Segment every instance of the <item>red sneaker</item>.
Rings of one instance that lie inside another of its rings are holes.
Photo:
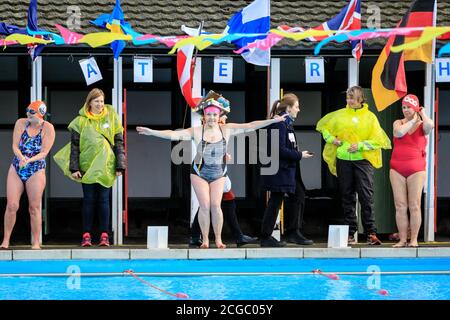
[[[88,247],[92,246],[92,243],[90,233],[87,232],[83,234],[82,239],[81,246],[84,247]]]
[[[107,233],[105,232],[104,232],[101,234],[99,246],[107,246],[111,245],[109,243],[109,237]]]
[[[380,240],[378,239],[376,234],[374,233],[372,233],[368,235],[367,239],[367,243],[370,245],[380,245],[382,244]]]

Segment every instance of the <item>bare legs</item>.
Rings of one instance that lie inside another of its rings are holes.
[[[418,241],[417,239],[421,224],[421,196],[424,183],[426,176],[426,172],[419,172],[412,175],[407,178],[408,194],[408,204],[410,215],[410,225],[411,233],[410,246],[418,246]]]
[[[203,243],[201,248],[209,248],[209,231],[210,223],[212,222],[215,237],[215,241],[217,248],[223,248],[227,247],[223,243],[221,237],[223,222],[223,216],[221,208],[221,203],[223,192],[225,178],[221,178],[209,184],[201,178],[195,175],[191,174],[191,181],[200,206],[198,217],[200,228],[202,233]]]
[[[40,249],[40,245],[39,242],[42,224],[41,207],[41,201],[46,182],[45,173],[44,169],[37,172],[27,181],[25,186],[28,197],[31,229],[33,238],[32,249]],[[12,231],[16,221],[16,214],[19,207],[20,199],[24,189],[23,183],[20,179],[12,166],[10,166],[7,179],[7,204],[4,219],[4,237],[1,246],[3,248],[8,248]]]
[[[42,226],[41,204],[43,192],[45,188],[46,183],[45,170],[40,170],[34,174],[30,177],[26,183],[26,190],[28,198],[31,228],[33,238],[32,249],[40,249],[40,243],[39,243]]]
[[[421,224],[421,212],[420,208],[421,204],[421,195],[426,175],[423,171],[413,174],[407,178],[404,177],[394,170],[390,169],[390,179],[393,192],[396,211],[396,219],[400,240],[394,247],[405,247],[407,243],[408,227],[411,231],[411,235],[410,246],[417,246],[418,242],[417,239]],[[408,219],[408,209],[409,207],[410,219]]]
[[[12,166],[10,166],[7,177],[7,204],[4,217],[4,237],[2,242],[1,247],[6,249],[9,248],[9,244],[12,231],[16,221],[16,213],[19,208],[20,199],[24,189],[23,183],[20,179]]]

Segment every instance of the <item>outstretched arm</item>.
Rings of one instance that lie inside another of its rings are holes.
[[[136,127],[136,129],[139,134],[153,136],[165,139],[174,141],[187,140],[191,140],[193,136],[193,129],[191,128],[180,130],[154,130],[149,128],[143,127]]]
[[[260,120],[247,123],[240,124],[236,123],[229,123],[225,124],[225,128],[231,130],[230,134],[233,135],[238,135],[236,134],[251,132],[267,126],[274,123],[285,121],[285,120],[288,115],[286,114],[282,116],[276,116],[275,118],[266,120]]]

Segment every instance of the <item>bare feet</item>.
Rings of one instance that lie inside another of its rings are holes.
[[[409,242],[408,247],[412,247],[415,248],[419,247],[418,242],[416,241],[410,241],[410,244]]]
[[[41,250],[41,248],[39,244],[35,244],[33,245],[32,245],[31,249],[34,250]]]
[[[221,242],[223,241],[216,241],[216,245],[218,249],[225,249],[226,247],[226,245]]]
[[[9,242],[3,241],[1,245],[0,244],[0,249],[8,249],[9,247]]]
[[[392,247],[396,248],[407,247],[408,245],[406,241],[401,241],[397,243],[392,246]]]
[[[200,247],[201,249],[205,249],[209,248],[209,242],[207,241],[203,241],[203,242]]]

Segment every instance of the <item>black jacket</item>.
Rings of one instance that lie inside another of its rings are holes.
[[[270,149],[271,134],[271,130],[278,130],[279,134],[279,165],[278,172],[273,175],[261,175],[262,187],[264,191],[295,193],[296,185],[296,179],[299,179],[302,187],[304,187],[301,177],[300,167],[299,162],[302,158],[302,153],[297,148],[296,143],[290,141],[289,137],[289,133],[291,133],[295,136],[295,132],[292,124],[288,124],[287,122],[279,122],[271,125],[266,128],[268,131],[268,139],[267,143],[268,149],[268,154],[271,155],[272,153]]]
[[[111,146],[115,155],[116,159],[116,171],[125,171],[126,167],[126,158],[125,154],[124,145],[123,134],[119,133],[114,136],[114,146]],[[80,141],[80,137],[79,133],[74,130],[71,130],[71,148],[69,169],[72,173],[80,170],[79,168],[79,164],[80,146],[79,148]]]

